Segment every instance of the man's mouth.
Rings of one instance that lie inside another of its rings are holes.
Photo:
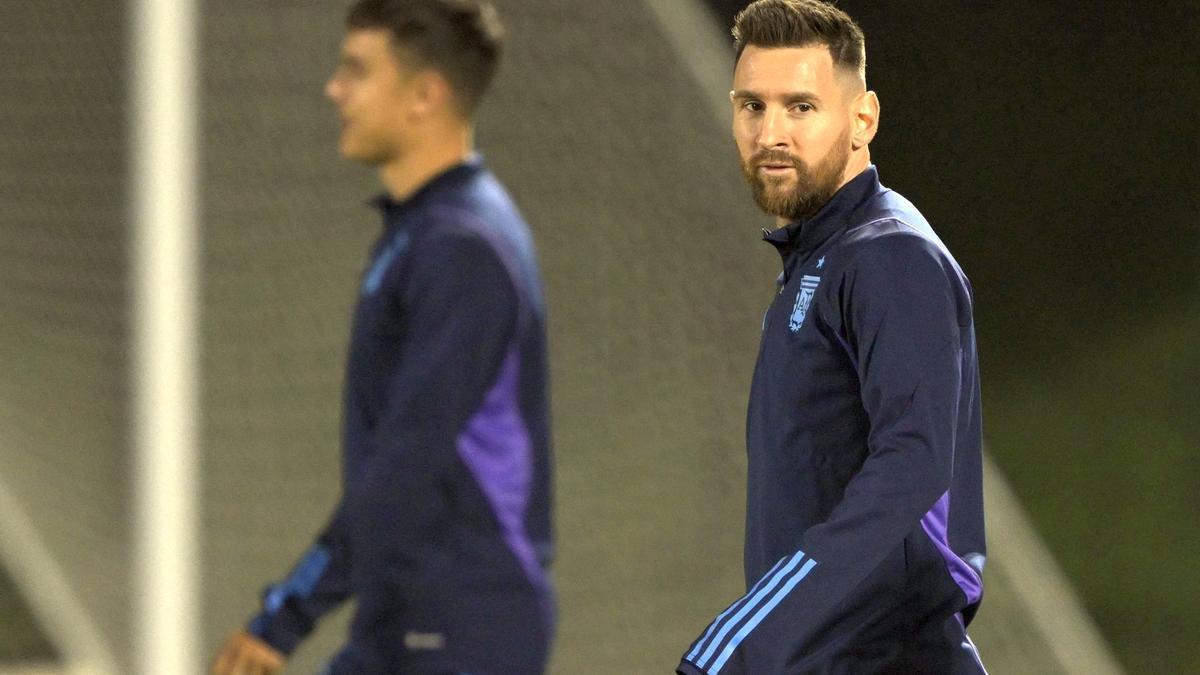
[[[764,163],[757,166],[760,171],[769,175],[776,175],[783,174],[789,171],[794,171],[795,167],[790,164],[782,164]]]
[[[782,173],[787,171],[796,169],[796,163],[792,158],[778,154],[766,154],[752,160],[756,169],[766,173]]]

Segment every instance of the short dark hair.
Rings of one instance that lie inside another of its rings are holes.
[[[495,8],[485,0],[358,0],[348,11],[346,25],[349,30],[376,29],[387,30],[394,44],[403,56],[414,59],[414,66],[431,68],[441,73],[453,88],[461,110],[468,118],[473,114],[494,76],[503,45],[504,29]]]
[[[769,48],[778,47],[803,47],[823,45],[828,47],[835,67],[853,71],[865,82],[866,55],[864,33],[850,16],[830,3],[819,0],[756,0],[736,15],[732,31],[736,49],[735,64],[747,45]]]

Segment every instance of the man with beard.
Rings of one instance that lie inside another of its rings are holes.
[[[965,630],[980,605],[984,551],[979,381],[969,281],[913,204],[881,184],[868,149],[879,124],[879,99],[866,86],[863,32],[843,11],[817,0],[758,0],[737,16],[733,32],[738,50],[732,86],[733,133],[755,201],[778,222],[764,237],[783,257],[777,292],[766,313],[747,417],[748,475],[744,565],[748,592],[718,615],[685,652],[678,673],[985,673]]]
[[[383,226],[362,276],[349,348],[343,404],[343,494],[330,522],[287,577],[265,590],[261,612],[226,641],[211,665],[214,675],[274,674],[325,613],[351,596],[358,602],[346,645],[323,672],[334,675],[478,673],[526,675],[544,670],[553,626],[553,596],[547,569],[552,550],[546,345],[543,297],[529,230],[504,188],[472,150],[473,115],[495,72],[503,33],[494,9],[482,0],[359,0],[350,8],[339,64],[325,89],[342,119],[339,149],[344,157],[377,167],[385,191],[375,201]]]

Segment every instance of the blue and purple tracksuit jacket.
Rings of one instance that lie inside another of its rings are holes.
[[[334,516],[315,543],[285,579],[265,590],[263,611],[251,621],[250,631],[289,654],[325,612],[353,595],[358,604],[347,644],[328,669],[336,673],[451,672],[529,673],[543,670],[553,626],[553,594],[547,571],[552,549],[548,379],[543,296],[529,230],[504,188],[475,156],[438,176],[405,201],[377,198],[385,225],[363,275],[347,362],[343,417],[343,494]]]
[[[783,258],[778,290],[764,317],[762,340],[750,394],[747,427],[748,475],[744,562],[747,593],[717,615],[685,653],[677,671],[686,675],[814,673],[980,673],[985,671],[965,630],[981,601],[984,554],[980,391],[970,284],[949,252],[911,202],[881,185],[873,165],[845,185],[814,217],[763,234]]]

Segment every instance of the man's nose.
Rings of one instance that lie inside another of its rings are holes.
[[[789,138],[787,134],[787,124],[784,111],[776,109],[768,109],[763,114],[758,136],[758,144],[764,148],[774,148],[785,147],[789,145]]]

